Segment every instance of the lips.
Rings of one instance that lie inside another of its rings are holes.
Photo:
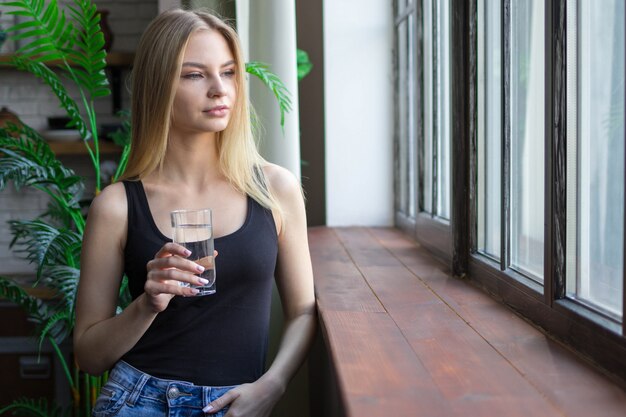
[[[216,117],[224,116],[228,113],[229,109],[229,107],[225,105],[218,105],[205,110],[203,112],[211,116],[218,116]]]

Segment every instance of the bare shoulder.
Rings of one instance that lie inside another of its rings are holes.
[[[288,170],[277,165],[268,163],[263,169],[270,189],[275,198],[278,200],[282,213],[281,215],[273,214],[275,219],[279,236],[283,236],[285,230],[297,230],[299,227],[282,227],[286,224],[306,225],[306,218],[304,200],[300,183],[297,177]]]
[[[290,171],[285,168],[274,164],[269,163],[262,168],[271,189],[274,194],[282,204],[289,204],[290,201],[298,200],[302,200],[302,194],[300,182]]]
[[[120,222],[125,223],[127,216],[127,201],[125,189],[123,184],[120,182],[105,187],[99,195],[95,197],[90,207],[88,221],[92,218],[101,221],[113,222],[117,223]]]

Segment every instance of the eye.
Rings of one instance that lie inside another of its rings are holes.
[[[183,78],[192,80],[204,78],[202,74],[197,72],[192,72],[194,73],[190,73],[183,75]]]
[[[235,71],[232,69],[231,69],[224,71],[222,74],[224,77],[231,78],[235,76]]]

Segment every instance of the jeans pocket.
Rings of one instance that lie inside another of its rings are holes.
[[[100,394],[97,399],[92,412],[92,417],[111,417],[118,413],[125,401],[128,395],[128,391],[110,380],[101,388]]]

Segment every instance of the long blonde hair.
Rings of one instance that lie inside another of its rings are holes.
[[[132,74],[131,109],[132,145],[127,167],[121,179],[141,179],[162,166],[167,149],[173,103],[181,69],[184,50],[191,34],[199,30],[208,29],[217,31],[224,37],[235,60],[237,96],[229,123],[225,130],[217,133],[217,146],[219,157],[220,170],[237,190],[250,196],[267,208],[277,211],[282,216],[282,210],[277,200],[270,191],[261,168],[268,163],[258,153],[249,118],[251,110],[245,82],[246,78],[245,65],[238,37],[234,29],[217,17],[207,12],[173,9],[162,13],[151,22],[142,35],[137,48]]]

